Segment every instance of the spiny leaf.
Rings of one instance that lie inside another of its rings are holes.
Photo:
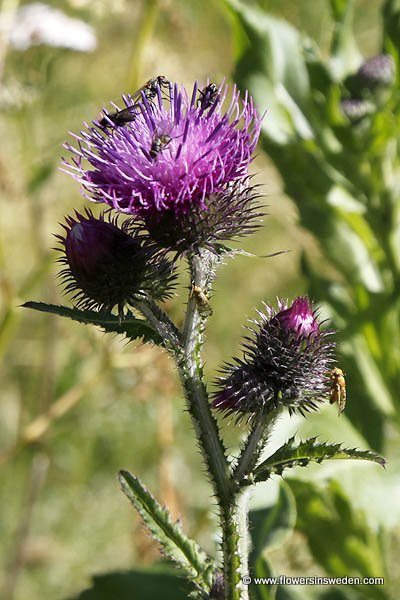
[[[191,579],[200,589],[208,592],[212,582],[212,563],[196,542],[186,537],[181,528],[179,522],[173,522],[170,514],[167,509],[162,507],[142,484],[138,478],[126,471],[120,471],[119,480],[123,491],[139,513],[154,539],[159,543],[165,555],[184,569]]]
[[[96,325],[100,327],[106,332],[111,332],[125,334],[130,340],[141,339],[145,342],[151,342],[160,345],[164,342],[161,337],[146,321],[137,318],[130,312],[121,318],[110,313],[104,313],[88,310],[80,310],[76,308],[71,308],[60,305],[55,305],[31,301],[21,305],[24,307],[61,316],[66,317],[81,323]]]
[[[342,448],[340,443],[334,444],[318,443],[315,437],[296,444],[293,437],[272,455],[260,464],[254,471],[254,481],[257,482],[265,481],[270,478],[272,474],[282,474],[283,470],[297,466],[306,466],[312,461],[320,463],[324,460],[331,459],[355,459],[372,461],[384,466],[386,461],[374,452]]]

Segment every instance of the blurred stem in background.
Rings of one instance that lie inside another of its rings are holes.
[[[0,83],[2,83],[4,70],[5,61],[7,53],[10,38],[9,34],[13,24],[15,14],[19,6],[19,0],[3,0],[0,9],[0,15],[2,19],[2,28],[0,32]]]
[[[142,16],[137,26],[136,34],[133,39],[130,63],[130,69],[128,79],[128,89],[135,90],[139,88],[142,80],[143,60],[146,48],[150,42],[154,31],[155,25],[159,11],[159,0],[148,0],[143,4],[142,11]]]

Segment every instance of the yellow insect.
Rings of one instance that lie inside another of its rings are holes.
[[[331,383],[330,392],[330,404],[336,403],[338,404],[339,416],[343,411],[346,405],[346,384],[344,375],[343,371],[339,368],[335,368],[330,371],[328,375],[330,379]]]
[[[201,314],[204,316],[210,316],[213,312],[208,297],[201,287],[192,284],[190,295],[190,297],[195,297],[199,312]]]

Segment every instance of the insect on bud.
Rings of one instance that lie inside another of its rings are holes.
[[[325,374],[332,366],[334,344],[327,339],[331,332],[321,330],[317,315],[307,297],[298,297],[289,308],[285,303],[280,302],[278,312],[265,305],[265,313],[259,312],[261,320],[254,322],[254,326],[249,328],[254,336],[245,338],[243,358],[235,360],[224,368],[225,374],[217,383],[219,389],[214,397],[213,408],[235,415],[255,414],[264,409],[272,410],[280,404],[289,408],[290,413],[297,411],[302,414],[317,408],[319,402],[329,398],[329,384]]]

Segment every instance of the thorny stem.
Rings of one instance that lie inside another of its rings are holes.
[[[256,417],[252,428],[244,444],[236,465],[233,475],[234,480],[241,484],[244,479],[248,478],[256,465],[270,435],[273,426],[280,413],[278,408],[273,411],[264,411],[259,413]]]
[[[182,336],[183,340],[183,354],[178,361],[179,371],[197,436],[207,467],[212,479],[216,496],[220,504],[227,502],[232,495],[232,483],[224,446],[219,436],[217,423],[211,411],[207,393],[203,378],[203,366],[201,354],[207,316],[198,304],[198,298],[191,292],[189,295],[185,320]],[[206,250],[202,250],[197,254],[193,254],[189,259],[192,285],[199,288],[208,296],[216,268],[216,257]]]
[[[133,302],[132,305],[138,309],[157,332],[163,339],[168,349],[175,353],[179,352],[179,349],[181,345],[181,337],[179,331],[167,315],[156,303],[149,299]]]
[[[234,481],[226,456],[226,450],[220,438],[217,423],[211,411],[203,376],[202,349],[204,332],[209,312],[203,302],[209,295],[218,259],[208,251],[202,250],[197,254],[193,254],[189,259],[192,289],[200,290],[202,298],[192,292],[189,296],[182,336],[184,351],[183,359],[177,362],[200,446],[213,483],[220,511],[225,589],[225,600],[248,600],[247,587],[242,584],[242,579],[248,570],[248,538],[246,493],[239,494],[239,485]]]

